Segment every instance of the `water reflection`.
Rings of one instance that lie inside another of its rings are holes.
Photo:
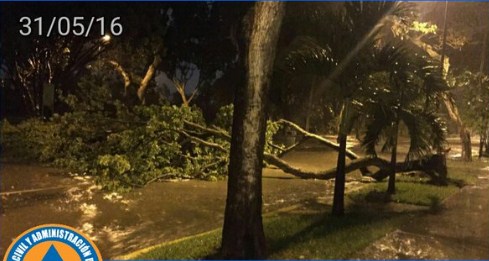
[[[446,254],[442,251],[442,247],[440,243],[432,237],[409,233],[397,230],[376,241],[376,242],[363,251],[360,258],[371,259],[383,259],[381,260],[390,259],[426,259],[430,260],[437,259],[447,259]]]
[[[37,225],[49,223],[60,223],[75,227],[90,236],[102,251],[103,258],[110,258],[152,245],[207,231],[222,226],[227,184],[226,181],[208,182],[191,180],[184,182],[161,182],[151,184],[144,188],[125,193],[107,193],[95,185],[91,177],[81,176],[52,175],[53,170],[40,167],[4,164],[1,176],[8,176],[7,180],[16,175],[23,175],[30,181],[40,181],[37,188],[46,188],[60,183],[66,186],[61,189],[41,191],[22,195],[2,197],[2,204],[5,208],[0,224],[2,231],[0,241],[0,250],[3,254],[13,238],[23,231]],[[264,173],[264,213],[308,201],[317,202],[316,198],[332,191],[332,183],[328,181],[292,179],[277,169],[266,169]],[[295,154],[288,155],[293,162],[302,164],[307,168],[316,168],[333,167],[336,161],[335,152],[306,151]],[[16,187],[30,188],[30,185],[17,182]]]

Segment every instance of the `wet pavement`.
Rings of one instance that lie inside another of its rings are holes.
[[[0,239],[0,253],[3,255],[11,241],[22,232],[34,226],[49,223],[60,223],[80,229],[91,237],[99,247],[104,258],[111,258],[156,244],[207,231],[222,226],[226,192],[226,181],[211,182],[194,180],[152,183],[144,188],[121,194],[101,191],[89,177],[70,176],[56,169],[32,165],[1,164],[1,177],[2,213],[0,219],[1,234]],[[325,203],[332,198],[332,181],[326,181],[297,179],[277,169],[265,168],[263,184],[264,213],[320,198]],[[336,162],[336,153],[328,150],[315,151],[306,149],[290,153],[284,157],[292,164],[309,169],[319,169],[335,167]],[[351,182],[347,187],[358,186],[359,182]]]
[[[360,259],[453,259],[458,260],[489,259],[489,168],[482,168],[482,173],[478,178],[476,185],[464,187],[460,192],[450,197],[444,202],[442,210],[434,214],[429,214],[414,218],[405,224],[398,230],[390,233],[367,248],[359,255]]]

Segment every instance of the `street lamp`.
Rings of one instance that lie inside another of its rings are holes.
[[[104,35],[101,39],[103,43],[109,43],[111,39],[111,36],[107,34],[105,35]]]

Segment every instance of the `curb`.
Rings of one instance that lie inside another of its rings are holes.
[[[155,249],[166,246],[181,242],[186,240],[198,237],[207,235],[221,230],[223,228],[217,228],[208,231],[188,236],[184,237],[171,241],[161,243],[137,250],[124,255],[117,256],[109,260],[134,260],[134,258],[140,255],[148,252]],[[272,217],[280,212],[284,212],[293,210],[301,206],[301,204],[296,204],[291,206],[290,206],[279,209],[272,212],[266,213],[261,216],[263,217]]]
[[[171,241],[158,244],[154,245],[134,251],[128,254],[123,255],[110,259],[111,260],[134,260],[134,258],[140,255],[148,252],[155,249],[169,245],[177,243],[193,238],[201,236],[207,235],[220,230],[222,228],[218,228],[209,231],[184,237]]]

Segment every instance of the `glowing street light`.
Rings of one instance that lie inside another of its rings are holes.
[[[106,43],[110,42],[111,38],[111,36],[107,34],[105,35],[101,38],[102,42]]]

